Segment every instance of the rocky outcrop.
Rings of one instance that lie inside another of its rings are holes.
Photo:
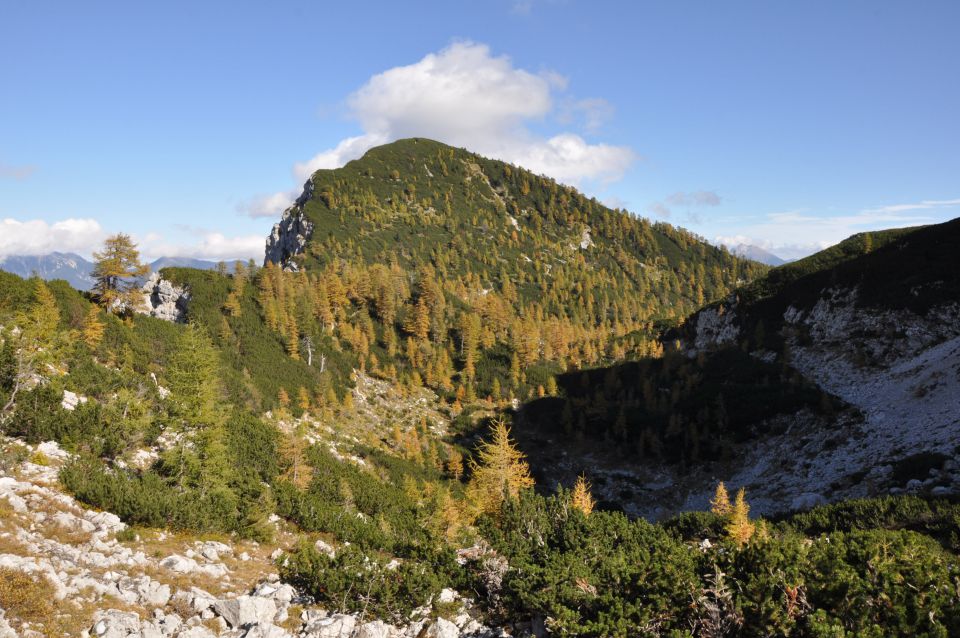
[[[144,302],[139,312],[164,320],[174,322],[181,322],[185,321],[190,294],[185,287],[178,287],[171,282],[162,278],[158,272],[153,272],[142,288]]]
[[[459,611],[451,619],[435,618],[432,606],[421,607],[399,625],[363,614],[341,613],[319,607],[272,571],[274,561],[283,555],[282,548],[268,554],[265,548],[255,564],[243,561],[246,554],[237,543],[195,539],[154,530],[155,549],[151,550],[137,537],[132,548],[116,537],[127,528],[113,513],[88,510],[57,488],[57,470],[72,457],[52,442],[26,447],[32,461],[21,462],[10,475],[0,476],[0,567],[27,573],[50,584],[53,607],[76,614],[74,629],[64,634],[96,638],[333,638],[507,638],[505,633],[480,624],[471,600],[461,599],[454,590],[443,590],[436,599],[447,607],[459,602]],[[41,635],[21,621],[0,610],[0,638]],[[255,580],[243,583],[239,571],[248,571]],[[0,434],[0,446],[7,444]]]
[[[705,350],[735,343],[739,336],[739,329],[735,321],[735,314],[731,309],[721,306],[707,308],[699,312],[696,317],[694,345],[697,350]]]
[[[310,200],[313,194],[314,187],[312,179],[305,182],[303,192],[293,205],[284,211],[281,221],[273,226],[271,234],[267,237],[264,264],[271,262],[279,265],[288,270],[295,271],[299,268],[291,258],[304,252],[307,243],[313,231],[314,225],[306,216],[303,210],[304,205]]]

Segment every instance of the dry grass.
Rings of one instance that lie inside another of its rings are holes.
[[[53,619],[54,609],[52,603],[55,592],[54,588],[46,578],[40,575],[30,574],[23,571],[4,567],[0,567],[0,608],[6,609],[7,618],[23,622],[49,624]]]

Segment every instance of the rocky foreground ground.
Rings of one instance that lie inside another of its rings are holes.
[[[175,638],[280,638],[298,636],[317,638],[452,638],[507,635],[478,623],[469,600],[461,599],[453,590],[443,590],[434,606],[420,608],[401,626],[361,615],[338,613],[318,607],[277,576],[276,562],[297,537],[277,519],[277,532],[271,544],[175,534],[158,530],[130,530],[115,514],[86,509],[57,487],[58,467],[70,457],[53,442],[26,449],[28,459],[0,473],[0,572],[11,581],[22,576],[37,592],[22,592],[33,613],[25,620],[16,609],[0,610],[0,638],[53,636]],[[330,553],[336,549],[317,537],[318,547]]]

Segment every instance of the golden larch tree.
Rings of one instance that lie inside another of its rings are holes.
[[[478,514],[499,512],[505,497],[517,498],[521,490],[533,487],[534,482],[524,455],[510,438],[510,430],[502,419],[494,421],[490,440],[481,443],[477,451],[476,460],[470,459],[471,479],[467,489],[468,498]]]
[[[571,505],[575,508],[581,511],[584,515],[589,516],[592,512],[596,503],[591,493],[591,485],[586,479],[584,475],[580,475],[575,483],[571,497]]]
[[[138,289],[137,279],[146,275],[150,269],[149,265],[141,263],[138,248],[129,235],[121,233],[107,238],[102,251],[94,253],[95,266],[92,273],[95,283],[92,290],[101,306],[115,312],[128,312],[137,308],[142,304],[142,296]]]
[[[733,541],[738,547],[742,547],[750,540],[754,533],[756,528],[754,524],[749,520],[749,506],[745,499],[745,492],[743,488],[739,488],[729,515],[729,519],[726,525],[726,529],[729,539]]]
[[[456,450],[452,450],[449,454],[446,464],[446,468],[449,475],[458,480],[462,477],[464,469],[462,455]]]
[[[95,349],[102,340],[104,334],[105,326],[99,319],[99,308],[95,305],[91,305],[83,324],[82,332],[84,341],[91,349]]]
[[[727,516],[731,510],[731,505],[728,492],[723,482],[722,481],[717,484],[714,497],[710,500],[711,508],[711,512],[719,516]]]

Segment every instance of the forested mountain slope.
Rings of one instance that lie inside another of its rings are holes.
[[[722,297],[736,285],[765,272],[766,266],[736,257],[680,229],[614,211],[568,187],[516,167],[425,139],[409,139],[378,147],[340,169],[318,171],[310,178],[298,202],[288,209],[268,240],[266,260],[298,274],[285,276],[301,308],[289,309],[280,301],[278,324],[282,332],[293,311],[299,331],[315,335],[341,333],[369,363],[368,352],[389,376],[417,374],[420,379],[447,392],[456,385],[469,395],[525,398],[555,372],[649,354],[661,325],[675,323],[705,302]],[[452,385],[448,380],[457,368],[462,372]],[[349,334],[364,332],[366,344]]]
[[[347,214],[323,199],[353,190],[350,179],[328,192],[322,181],[343,172],[319,172],[268,248],[303,245],[306,251],[261,268],[240,264],[230,274],[169,267],[145,284],[143,314],[54,282],[0,275],[0,637],[12,631],[123,636],[288,638],[577,636],[852,635],[949,635],[960,630],[955,504],[938,497],[960,484],[960,467],[940,449],[891,450],[887,472],[849,451],[873,440],[875,418],[850,397],[802,368],[811,349],[780,323],[740,335],[735,295],[778,289],[778,271],[732,293],[732,284],[761,271],[688,235],[605,209],[560,186],[498,163],[476,173],[486,160],[421,139],[373,150],[362,163],[404,149],[404,173],[360,176],[390,191]],[[428,205],[400,194],[445,172],[452,201],[505,201],[449,232],[442,223],[397,221],[390,212],[431,216]],[[925,358],[952,343],[945,328],[938,343],[916,329],[949,312],[953,278],[945,277],[919,320],[895,310]],[[758,512],[804,509],[828,498],[871,494],[908,481],[921,495],[846,502],[778,520],[756,518]],[[698,298],[725,298],[677,328],[663,344],[659,338]],[[951,398],[948,370],[924,394]],[[720,489],[706,502],[718,479],[748,490],[730,499]],[[318,243],[317,228],[354,228]],[[420,233],[447,233],[429,252]],[[493,232],[491,222],[502,212],[509,227]],[[925,274],[910,286],[924,300]],[[831,271],[848,262],[824,254]],[[608,509],[665,519],[655,523]],[[481,237],[455,250],[456,237]],[[390,231],[402,237],[387,251]],[[806,285],[803,272],[787,285]]]
[[[960,235],[960,219],[939,225],[858,235],[803,260],[780,267],[691,316],[679,329],[667,332],[667,356],[558,377],[562,397],[538,400],[523,408],[517,431],[521,441],[553,476],[564,480],[592,464],[599,466],[599,483],[611,480],[605,496],[630,510],[656,516],[705,503],[711,482],[722,476],[753,491],[755,506],[770,513],[828,500],[909,490],[947,494],[957,490],[958,477],[942,467],[957,451],[960,421],[960,258],[955,248]],[[579,453],[544,444],[572,438]]]

